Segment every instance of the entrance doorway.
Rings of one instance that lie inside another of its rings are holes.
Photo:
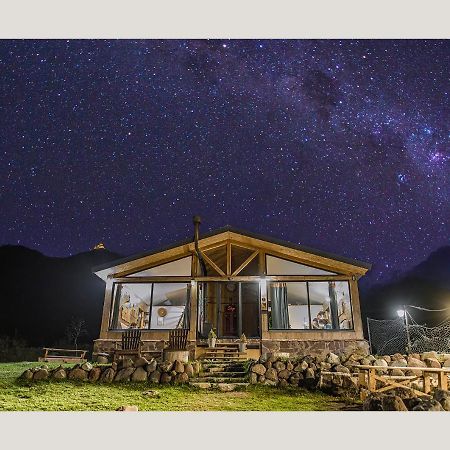
[[[199,337],[206,338],[210,330],[213,328],[219,338],[239,338],[243,333],[249,338],[260,338],[260,332],[259,282],[213,282],[199,283],[198,297],[198,331]]]

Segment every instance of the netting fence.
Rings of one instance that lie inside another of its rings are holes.
[[[439,310],[432,310],[415,306],[409,305],[399,312],[400,317],[390,320],[380,320],[367,318],[367,326],[371,353],[375,354],[384,355],[396,353],[419,353],[427,351],[445,352],[446,353],[450,352],[450,308]],[[438,313],[444,320],[433,327],[426,324],[419,324],[414,318],[411,313],[412,310],[420,311],[420,315],[423,319],[425,313]]]

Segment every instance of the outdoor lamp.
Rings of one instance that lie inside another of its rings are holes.
[[[405,311],[404,309],[400,309],[396,311],[396,312],[398,316],[398,317],[403,318],[405,315]]]

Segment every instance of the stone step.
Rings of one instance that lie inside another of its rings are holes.
[[[237,387],[246,387],[250,384],[248,383],[220,383],[200,382],[190,382],[189,385],[202,389],[219,389],[223,391],[232,391]]]
[[[207,351],[216,351],[225,352],[223,351],[229,352],[238,351],[239,347],[219,347],[215,346],[217,347],[208,348]]]
[[[192,379],[192,382],[201,382],[220,383],[231,383],[233,384],[242,382],[246,382],[249,380],[245,377],[198,377],[200,378],[196,378]]]
[[[235,356],[237,357],[231,356],[215,356],[213,357],[202,357],[201,360],[204,361],[220,362],[233,361],[245,361],[249,360],[246,357],[242,356]]]
[[[213,371],[215,372],[200,372],[198,376],[201,377],[216,377],[214,376],[221,377],[240,377],[244,376],[248,373],[244,371],[223,371],[217,372]]]

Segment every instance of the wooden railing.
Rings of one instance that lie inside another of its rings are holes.
[[[407,367],[399,367],[391,366],[387,367],[367,365],[357,365],[356,367],[360,370],[358,378],[358,385],[364,389],[361,392],[361,398],[365,397],[364,390],[374,393],[380,393],[399,388],[408,390],[419,396],[428,396],[431,390],[432,383],[431,380],[433,374],[437,374],[437,384],[440,389],[448,390],[448,377],[450,373],[450,368]],[[389,375],[389,372],[396,369],[404,371],[407,370],[416,372],[420,371],[420,375],[407,375],[401,376],[393,375]],[[422,391],[412,386],[412,382],[421,381],[423,389]]]

